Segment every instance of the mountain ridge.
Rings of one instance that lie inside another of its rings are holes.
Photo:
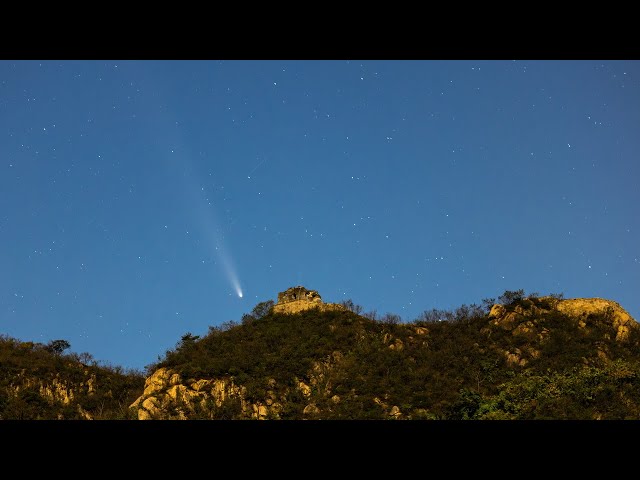
[[[339,304],[324,303],[318,292],[297,286],[280,293],[277,303],[269,301],[259,303],[239,321],[211,327],[203,337],[187,333],[155,363],[148,365],[146,375],[98,365],[89,354],[63,354],[69,343],[59,339],[46,345],[0,337],[0,418],[109,419],[503,419],[640,419],[640,326],[616,301],[599,298],[564,299],[561,295],[527,297],[522,290],[506,292],[497,299],[483,299],[483,305],[464,305],[453,311],[431,309],[412,322],[403,323],[392,313],[379,317],[348,300]]]
[[[380,323],[347,310],[323,311],[310,303],[309,308],[296,314],[275,314],[273,305],[258,318],[249,317],[225,331],[213,330],[201,340],[183,342],[167,355],[150,377],[144,393],[132,404],[140,419],[164,418],[341,419],[378,418],[396,419],[493,418],[638,418],[639,406],[622,398],[625,408],[611,408],[597,395],[616,388],[605,379],[616,379],[640,394],[638,360],[633,348],[640,338],[638,323],[616,302],[599,298],[563,299],[556,296],[534,297],[517,290],[502,297],[506,304],[492,304],[487,313],[476,306],[464,306],[444,320],[437,311],[412,324],[399,324],[391,317]],[[598,378],[598,390],[585,392],[586,403],[576,410],[566,405],[576,390],[587,388]],[[312,360],[298,350],[305,337],[316,341]],[[236,343],[232,360],[223,358],[227,350],[218,348],[232,338]],[[521,398],[531,394],[527,389],[534,389],[537,397],[533,403]],[[544,390],[550,388],[558,389],[558,395],[547,398]],[[513,407],[513,396],[529,405]],[[267,338],[267,344],[255,343],[255,338]],[[237,347],[248,342],[250,350]],[[589,402],[598,407],[591,413]],[[542,400],[544,408],[534,406]],[[412,386],[408,390],[399,381]],[[291,337],[291,329],[299,331]]]

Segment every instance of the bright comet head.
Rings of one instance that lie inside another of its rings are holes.
[[[243,296],[243,292],[240,290],[238,290],[237,293],[239,298],[242,298]]]

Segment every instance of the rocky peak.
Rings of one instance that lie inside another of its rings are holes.
[[[599,298],[586,298],[560,299],[552,297],[541,297],[524,299],[529,305],[518,304],[510,308],[504,305],[496,304],[492,306],[489,315],[493,320],[495,325],[500,325],[506,328],[512,328],[523,319],[532,317],[552,310],[556,310],[564,314],[579,318],[581,327],[585,325],[583,319],[592,314],[600,314],[607,313],[610,317],[613,326],[616,330],[616,341],[623,341],[628,338],[630,329],[640,327],[630,314],[615,301]]]
[[[315,290],[309,290],[302,286],[295,286],[288,289],[278,294],[278,300],[277,304],[281,304],[288,303],[294,301],[300,301],[315,302],[322,303],[321,295]]]
[[[302,286],[295,286],[278,293],[278,301],[273,307],[274,313],[297,313],[301,311],[316,307],[323,311],[328,310],[332,310],[342,309],[342,306],[335,304],[324,303],[318,291],[314,290],[309,290]]]

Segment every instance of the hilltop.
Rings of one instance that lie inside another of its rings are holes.
[[[403,325],[391,314],[380,320],[354,313],[363,310],[352,303],[326,308],[316,293],[297,286],[280,295],[278,305],[270,301],[259,304],[239,322],[211,328],[203,338],[188,333],[151,368],[142,395],[131,405],[140,419],[243,419],[609,419],[640,418],[640,328],[622,307],[612,300],[525,296],[523,291],[504,292],[501,303],[463,306],[452,312],[434,310],[423,313],[422,319]],[[304,302],[287,314],[281,306],[293,301]],[[291,299],[291,292],[303,293]]]

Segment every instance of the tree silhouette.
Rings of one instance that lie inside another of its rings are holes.
[[[51,340],[47,345],[46,349],[51,352],[56,354],[60,354],[64,351],[70,348],[70,343],[63,339]]]

